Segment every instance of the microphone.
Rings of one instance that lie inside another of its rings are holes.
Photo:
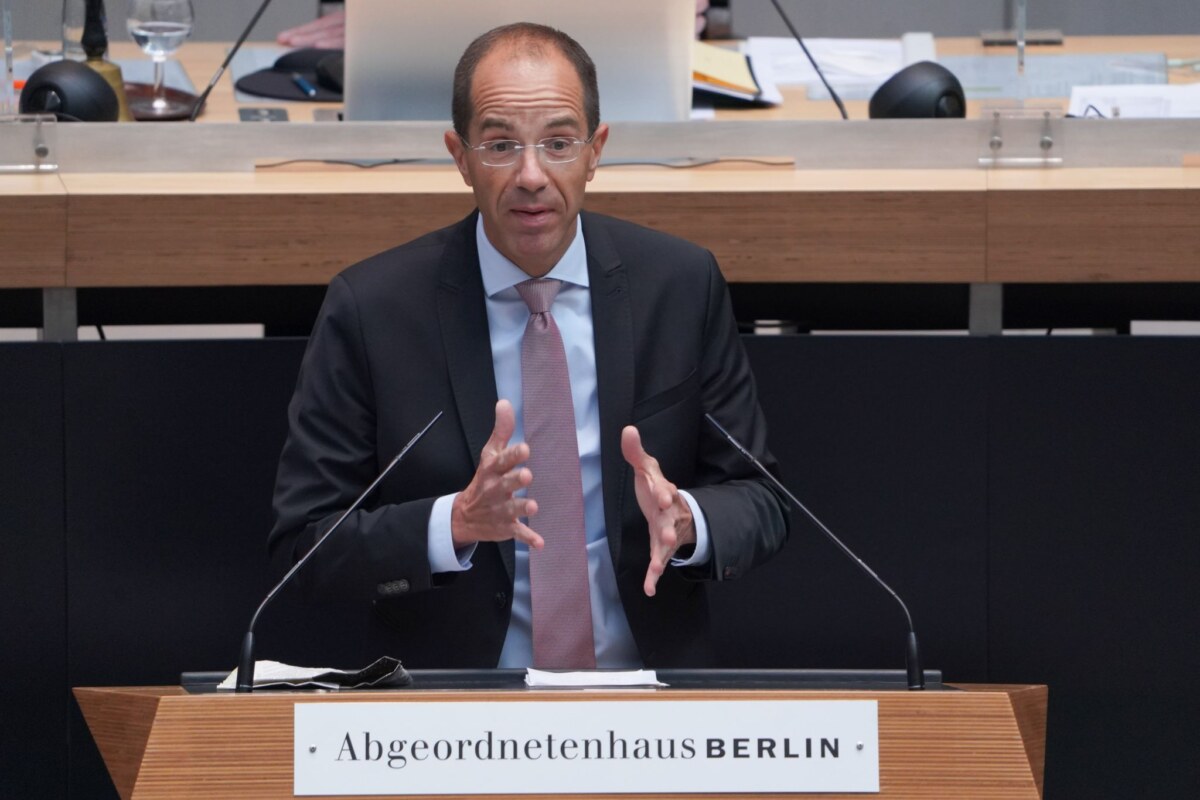
[[[254,664],[254,627],[261,613],[268,604],[304,565],[330,536],[367,497],[442,416],[443,412],[439,411],[400,451],[375,479],[341,515],[304,555],[293,565],[279,582],[266,596],[253,615],[242,643],[239,662],[236,686],[236,692],[243,693],[253,692]]]
[[[229,52],[225,59],[211,79],[207,87],[197,99],[189,116],[189,121],[195,121],[203,107],[209,95],[224,73],[234,57],[272,0],[264,0],[261,4]]]
[[[898,602],[907,619],[909,630],[906,643],[906,666],[908,689],[913,690],[923,690],[925,686],[924,676],[921,664],[918,643],[911,615],[903,600],[864,562],[856,555],[797,498],[773,475],[763,466],[759,460],[718,423],[711,414],[706,413],[705,418],[725,439],[765,477],[777,488],[784,493],[795,506],[805,513],[834,544]]]
[[[820,67],[809,51],[802,37],[780,4],[778,0],[771,0],[772,4],[809,61],[840,112],[842,119],[847,120],[848,115],[842,100],[829,83]]]

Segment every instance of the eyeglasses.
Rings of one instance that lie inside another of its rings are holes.
[[[572,137],[551,137],[543,139],[532,145],[525,145],[515,140],[491,140],[479,145],[471,145],[466,139],[461,140],[468,149],[478,152],[484,165],[496,167],[510,166],[517,163],[523,150],[533,148],[543,164],[550,165],[565,164],[577,160],[584,146],[592,141],[592,137],[582,140]]]

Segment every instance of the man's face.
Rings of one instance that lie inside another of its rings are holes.
[[[558,262],[574,238],[578,213],[582,206],[586,183],[592,179],[609,129],[602,124],[574,162],[547,165],[533,146],[521,151],[516,164],[496,167],[483,164],[480,153],[467,148],[453,130],[446,133],[445,142],[467,185],[472,187],[488,238],[501,253],[533,278],[543,276]],[[532,55],[501,44],[480,61],[472,78],[472,116],[467,139],[476,146],[492,140],[513,140],[527,146],[549,137],[588,138],[582,85],[573,67],[555,48],[547,46],[542,55]]]

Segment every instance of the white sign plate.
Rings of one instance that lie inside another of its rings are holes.
[[[664,701],[634,700],[455,702],[349,702],[297,703],[294,708],[294,795],[370,795],[666,793],[879,792],[878,708],[874,700]]]

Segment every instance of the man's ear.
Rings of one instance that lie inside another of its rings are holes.
[[[609,131],[607,124],[602,123],[597,128],[593,135],[588,158],[588,164],[587,181],[592,180],[596,169],[600,161],[601,154],[608,137]]]
[[[469,152],[458,134],[453,130],[449,130],[444,135],[444,142],[462,177],[467,186],[473,186],[467,164]]]

